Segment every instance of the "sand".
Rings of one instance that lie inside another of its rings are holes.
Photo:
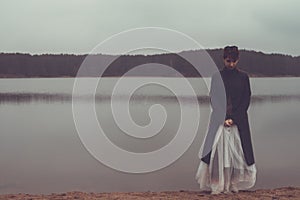
[[[289,200],[300,199],[300,187],[282,187],[284,188],[270,189],[262,189],[254,191],[241,191],[236,194],[224,194],[212,195],[208,192],[192,191],[176,191],[154,192],[123,192],[101,193],[88,193],[76,191],[63,193],[41,194],[8,194],[0,195],[0,200],[46,200],[50,199],[57,200],[73,199],[90,200],[98,200],[102,199],[117,200],[144,200],[142,199],[162,200],[166,199],[173,200],[180,200],[184,199],[193,200],[199,199],[200,200],[218,200],[222,199],[243,200],[262,200],[266,199],[275,200]]]

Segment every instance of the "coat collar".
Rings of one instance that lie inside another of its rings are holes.
[[[222,71],[224,71],[224,72],[229,74],[234,73],[238,73],[239,71],[240,70],[236,67],[233,69],[231,69],[227,67],[223,67]]]

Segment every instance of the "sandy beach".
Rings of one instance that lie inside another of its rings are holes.
[[[66,200],[70,199],[89,200],[98,200],[103,199],[118,200],[141,200],[145,199],[164,200],[164,199],[173,200],[177,199],[180,200],[184,199],[215,200],[225,199],[258,200],[278,200],[293,200],[300,199],[300,187],[282,187],[284,188],[268,189],[261,189],[254,191],[241,191],[236,194],[224,194],[212,195],[208,192],[192,191],[184,191],[186,190],[178,191],[152,192],[123,192],[101,193],[88,193],[76,191],[63,193],[41,194],[22,194],[24,193],[16,194],[8,194],[0,195],[0,200],[49,200],[47,199],[56,200]]]

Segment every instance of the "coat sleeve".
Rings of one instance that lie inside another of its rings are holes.
[[[226,107],[225,102],[226,104],[225,97],[226,99],[225,92],[225,91],[221,76],[216,74],[212,76],[211,82],[210,95],[209,93],[210,99],[210,103],[212,108],[214,112],[221,113],[225,111]]]
[[[246,73],[245,77],[244,81],[245,81],[240,102],[240,104],[235,108],[237,109],[233,110],[232,117],[233,121],[235,121],[239,119],[244,118],[242,116],[247,113],[248,108],[249,108],[251,97],[251,91],[249,77]]]

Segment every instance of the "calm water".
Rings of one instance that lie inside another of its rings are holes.
[[[77,133],[73,119],[72,110],[72,89],[74,79],[56,78],[58,79],[0,79],[0,193],[43,193],[62,192],[74,190],[97,192],[120,191],[147,191],[176,190],[198,190],[198,185],[194,178],[199,163],[198,154],[207,126],[210,110],[207,97],[208,89],[202,82],[196,79],[190,79],[198,95],[201,117],[200,126],[196,137],[190,148],[186,151],[182,157],[168,167],[151,173],[141,174],[132,174],[119,172],[108,167],[99,162],[90,155],[81,142]],[[271,188],[283,186],[300,186],[300,157],[298,144],[300,140],[299,128],[300,116],[300,78],[251,78],[252,91],[253,97],[248,111],[256,160],[256,165],[258,170],[256,188]],[[146,86],[138,89],[130,101],[130,109],[133,120],[140,125],[147,125],[150,121],[148,110],[152,104],[160,104],[165,107],[168,116],[165,125],[158,135],[145,140],[130,137],[122,132],[115,124],[110,109],[110,93],[117,79],[107,78],[98,86],[95,106],[98,119],[110,140],[122,148],[134,152],[149,152],[164,146],[174,137],[180,121],[180,110],[178,102],[172,92],[163,87],[155,86]],[[91,94],[87,93],[80,96],[83,105],[90,103]],[[178,78],[171,78],[174,84],[180,82]],[[122,95],[126,95],[126,91],[118,97],[122,103]],[[183,93],[187,98],[191,94]]]

